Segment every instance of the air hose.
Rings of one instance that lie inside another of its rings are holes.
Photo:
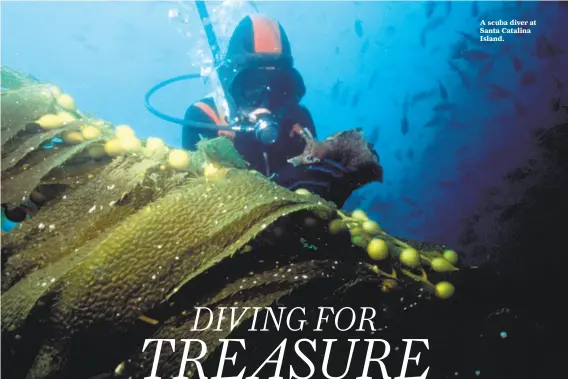
[[[145,106],[154,115],[166,121],[182,125],[187,125],[192,127],[218,130],[221,128],[217,125],[212,123],[206,123],[183,119],[168,115],[160,111],[153,106],[150,101],[151,97],[159,90],[175,82],[194,79],[201,79],[201,74],[185,74],[187,75],[182,75],[163,81],[152,87],[145,96]]]
[[[164,120],[182,125],[188,125],[192,127],[204,129],[209,129],[217,131],[222,130],[228,130],[236,132],[243,132],[254,133],[255,137],[264,144],[271,144],[275,142],[278,137],[278,122],[270,115],[259,116],[256,122],[252,125],[240,125],[238,124],[226,126],[221,126],[211,123],[205,123],[196,121],[189,119],[183,119],[170,116],[156,109],[150,102],[152,95],[160,89],[174,82],[185,80],[196,79],[200,78],[200,74],[188,74],[172,78],[159,83],[149,90],[145,97],[145,103],[146,107],[151,113]]]

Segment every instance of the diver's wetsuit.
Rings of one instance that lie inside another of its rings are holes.
[[[272,145],[264,145],[253,136],[247,133],[216,132],[204,129],[200,130],[189,126],[184,126],[182,130],[182,147],[186,149],[195,149],[195,145],[202,138],[213,138],[219,135],[224,135],[233,141],[237,150],[250,165],[250,168],[269,176],[280,171],[287,163],[287,159],[300,155],[304,151],[305,145],[304,139],[294,131],[293,127],[297,124],[307,129],[316,137],[316,132],[312,118],[308,110],[299,104],[287,108],[285,113],[280,119],[280,132],[278,140]],[[186,120],[191,120],[219,125],[227,124],[219,116],[213,98],[206,98],[189,107],[185,116]]]
[[[200,137],[211,138],[224,135],[234,141],[236,149],[250,165],[254,169],[269,177],[276,183],[291,190],[304,188],[338,205],[342,206],[353,190],[370,181],[359,177],[358,172],[350,172],[337,162],[328,157],[317,163],[294,166],[286,160],[303,154],[307,143],[300,134],[303,130],[311,132],[313,137],[317,138],[313,121],[309,111],[299,104],[307,91],[301,74],[295,69],[290,43],[284,30],[278,22],[268,17],[260,15],[250,15],[241,20],[232,34],[223,62],[217,69],[219,78],[226,96],[230,97],[240,116],[260,109],[269,110],[279,123],[280,133],[276,143],[266,146],[251,133],[235,133],[225,130],[217,132],[210,129],[197,129],[188,125],[183,127],[182,136],[182,147],[193,150]],[[185,117],[189,125],[192,121],[220,125],[227,125],[226,120],[221,117],[212,98],[206,98],[190,106],[187,111]]]

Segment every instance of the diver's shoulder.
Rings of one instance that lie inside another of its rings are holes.
[[[302,115],[311,115],[311,113],[310,111],[305,105],[301,104],[297,104],[291,109],[293,113],[294,113]]]
[[[186,116],[198,113],[199,114],[204,113],[204,109],[203,105],[205,105],[210,108],[212,109],[216,109],[215,104],[214,98],[212,97],[205,97],[203,98],[198,100],[193,103],[187,108],[186,112]]]
[[[208,108],[214,111],[216,109],[215,104],[214,98],[210,97],[205,97],[191,104],[187,109],[185,113],[184,119],[188,120],[189,119],[196,121],[203,122],[209,122],[211,118],[210,111],[208,112]]]
[[[192,106],[198,106],[198,104],[203,103],[211,107],[212,107],[215,105],[215,101],[213,97],[212,96],[210,97],[205,97],[193,103]]]
[[[302,120],[304,120],[304,122],[313,123],[313,119],[310,110],[305,106],[301,104],[298,104],[291,110],[291,114],[298,118]]]

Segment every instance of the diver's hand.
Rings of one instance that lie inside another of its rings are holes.
[[[324,158],[322,161],[312,164],[294,167],[293,165],[287,165],[272,179],[278,184],[292,190],[303,188],[326,199],[335,203],[341,207],[350,195],[354,189],[351,177],[345,168],[336,162]]]
[[[371,182],[383,182],[383,171],[379,161],[379,156],[372,146],[365,140],[361,128],[337,133],[318,143],[317,148],[318,152],[316,160],[307,161],[304,159],[294,167],[293,161],[282,169],[275,181],[279,184],[290,189],[305,188],[336,204],[341,207],[352,192]],[[313,147],[317,145],[306,146],[302,157],[314,155]]]

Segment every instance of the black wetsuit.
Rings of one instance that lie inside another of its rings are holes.
[[[301,136],[293,132],[293,127],[297,124],[307,129],[316,137],[316,132],[312,118],[308,110],[300,105],[287,108],[280,120],[280,134],[278,140],[273,144],[268,146],[263,144],[252,135],[247,133],[239,133],[227,136],[232,139],[237,150],[250,165],[250,168],[269,176],[280,171],[287,163],[288,159],[302,154],[305,147],[305,141]],[[190,106],[186,112],[185,119],[220,125],[225,123],[221,120],[212,98],[206,98]],[[182,148],[193,150],[200,138],[212,138],[223,135],[211,130],[194,128],[185,125],[182,131]]]

